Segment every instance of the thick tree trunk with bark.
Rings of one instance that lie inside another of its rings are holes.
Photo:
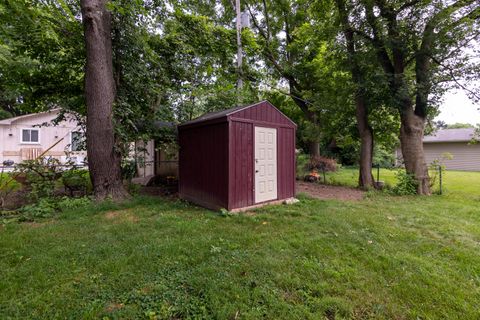
[[[359,187],[367,189],[374,187],[374,179],[372,173],[373,151],[374,142],[373,133],[368,121],[368,111],[363,96],[356,95],[356,111],[357,127],[359,132],[361,144],[360,149],[359,172]]]
[[[415,114],[412,107],[408,107],[403,109],[401,113],[401,123],[400,134],[401,148],[404,162],[407,173],[413,176],[417,182],[417,193],[421,195],[427,195],[431,194],[430,188],[428,170],[425,159],[423,146],[423,142],[425,119]]]
[[[120,200],[128,196],[122,182],[121,165],[121,155],[115,147],[115,137],[113,123],[113,103],[115,99],[115,86],[113,74],[112,59],[111,26],[111,16],[105,6],[106,0],[81,0],[81,6],[86,49],[85,88],[87,111],[87,119],[86,123],[87,133],[87,141],[88,163],[95,196],[99,201],[108,198]]]

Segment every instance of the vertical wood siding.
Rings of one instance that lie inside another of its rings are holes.
[[[239,208],[250,206],[255,204],[255,192],[254,188],[255,184],[254,161],[254,132],[255,122],[248,123],[237,121],[232,121],[231,128],[230,150],[231,154],[230,160],[229,210]],[[278,200],[289,198],[295,196],[295,128],[277,127],[277,190]],[[263,123],[258,126],[269,127]],[[275,123],[270,126],[276,128]]]
[[[277,175],[278,195],[278,199],[284,199],[296,196],[295,195],[295,128],[281,128],[279,128],[277,140],[278,140],[278,153],[277,157],[278,161],[277,169],[278,173]]]
[[[253,124],[233,121],[231,125],[231,137],[230,141],[231,147],[231,161],[230,172],[229,209],[240,208],[252,205],[254,204],[254,147],[254,141]]]
[[[264,102],[233,113],[225,118],[224,122],[214,124],[198,123],[192,127],[179,127],[179,141],[180,145],[179,160],[179,191],[182,198],[192,201],[209,208],[225,208],[229,210],[251,206],[255,204],[254,142],[254,126],[277,128],[277,189],[278,200],[293,197],[295,193],[295,125],[286,117],[268,102]]]
[[[278,125],[294,126],[290,120],[287,117],[277,110],[267,102],[264,102],[250,108],[245,109],[235,113],[232,117],[239,118],[247,119],[257,121],[267,122]]]
[[[180,146],[179,155],[179,192],[181,197],[188,200],[210,208],[227,208],[228,201],[228,122],[218,124],[193,128],[179,129],[179,142]]]

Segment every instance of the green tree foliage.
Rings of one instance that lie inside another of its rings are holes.
[[[265,1],[261,2],[245,1],[245,8],[250,14],[252,22],[252,30],[255,37],[258,58],[263,62],[258,67],[264,74],[263,80],[268,90],[289,95],[295,106],[290,103],[286,104],[289,108],[297,108],[301,111],[296,118],[298,124],[301,141],[307,146],[312,154],[318,153],[318,144],[322,136],[331,128],[330,124],[341,118],[340,114],[351,114],[351,105],[348,101],[348,74],[339,68],[340,57],[334,47],[335,36],[331,11],[331,7],[324,7],[318,2],[311,3],[303,0],[293,1]]]
[[[2,22],[0,30],[0,100],[3,108],[14,114],[43,110],[56,105],[69,109],[77,109],[83,105],[83,76],[84,54],[82,32],[82,27],[79,18],[79,9],[78,4],[74,5],[74,1],[4,0],[0,5],[0,18]]]
[[[448,124],[446,128],[449,129],[462,129],[469,128],[473,128],[475,127],[471,124],[467,123],[455,123],[451,124]]]
[[[442,0],[422,1],[408,1],[364,0],[360,1],[344,1],[349,11],[349,20],[352,24],[356,35],[361,37],[375,58],[375,63],[380,66],[388,89],[389,97],[384,104],[393,106],[399,113],[401,121],[400,139],[407,172],[418,180],[418,193],[430,194],[428,172],[424,157],[422,139],[426,121],[438,113],[437,106],[444,91],[452,86],[459,86],[467,90],[475,97],[475,91],[465,87],[460,80],[470,80],[478,76],[478,66],[468,50],[479,36],[478,20],[480,9],[477,1],[463,0],[448,2]]]

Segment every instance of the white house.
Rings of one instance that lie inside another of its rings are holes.
[[[0,166],[12,161],[18,163],[27,160],[32,160],[40,156],[57,158],[60,162],[64,163],[68,160],[73,161],[79,165],[83,164],[86,157],[86,151],[81,150],[81,139],[83,139],[84,135],[81,129],[73,118],[67,116],[67,120],[61,122],[57,125],[53,126],[52,121],[58,116],[60,109],[56,109],[46,112],[25,115],[3,120],[0,120]]]

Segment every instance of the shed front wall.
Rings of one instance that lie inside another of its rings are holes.
[[[179,193],[181,198],[194,202],[211,209],[227,208],[228,204],[228,122],[211,125],[197,127],[179,129],[179,142],[180,146],[179,155]]]
[[[269,125],[295,127],[294,123],[275,108],[269,102],[265,101],[254,106],[237,112],[231,115],[231,119],[236,119],[251,120],[256,122],[260,125],[261,121],[265,123],[267,128]]]
[[[454,157],[451,159],[443,159],[442,162],[445,166],[447,170],[477,171],[480,171],[480,144],[474,144],[470,145],[466,142],[449,142],[447,143],[424,143],[424,148],[426,163],[429,164],[438,159],[442,159],[445,153],[449,153]]]
[[[256,204],[255,202],[254,147],[255,143],[254,138],[254,127],[257,126],[273,128],[277,128],[277,200],[285,199],[294,197],[295,193],[295,129],[291,127],[284,127],[276,123],[267,124],[262,121],[243,121],[231,121],[230,128],[230,138],[229,151],[230,155],[229,186],[229,201],[228,210],[251,206]]]

